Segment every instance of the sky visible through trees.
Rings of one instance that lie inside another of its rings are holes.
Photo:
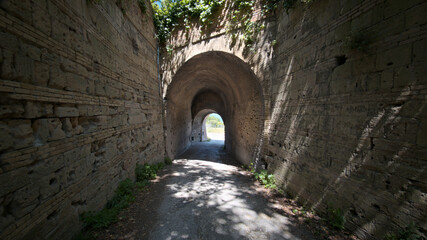
[[[213,114],[209,114],[206,118],[206,131],[208,139],[215,140],[219,140],[224,141],[225,137],[224,133],[225,133],[224,123],[220,115],[215,113],[211,113]]]
[[[211,113],[213,114],[209,114],[206,118],[206,125],[209,129],[209,127],[214,128],[223,128],[224,126],[223,120],[222,119],[220,115],[215,113]]]

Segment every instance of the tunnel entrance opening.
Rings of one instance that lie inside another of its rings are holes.
[[[218,136],[214,135],[214,139],[208,137],[208,129],[210,130],[211,129],[218,126],[217,122],[215,126],[212,126],[212,118],[210,122],[209,120],[208,122],[209,115],[210,116],[214,114],[219,117],[223,128],[221,129],[224,130],[225,128],[222,118],[215,110],[209,109],[203,109],[197,113],[193,119],[192,124],[191,140],[191,144],[193,144],[197,142],[207,142],[213,140],[217,140]],[[225,137],[223,133],[221,143],[224,144]],[[218,132],[219,131],[215,129],[214,131]]]
[[[202,134],[205,133],[206,135],[207,141],[215,141],[224,142],[225,138],[225,128],[224,123],[221,116],[219,114],[215,113],[211,113],[204,118],[203,125]]]
[[[223,119],[220,114],[211,109],[205,109],[197,113],[193,120],[192,127],[192,132],[190,138],[191,144],[194,144],[196,142],[206,142],[215,141],[224,145],[225,141],[225,125]]]
[[[203,121],[209,114],[216,113],[220,115],[223,120],[225,132],[224,137],[224,146],[228,154],[241,163],[248,165],[256,159],[259,152],[264,120],[264,100],[260,84],[250,66],[241,59],[231,54],[223,52],[211,51],[193,56],[180,67],[172,78],[165,95],[166,150],[169,157],[173,159],[181,155],[191,146],[198,144],[204,140],[201,129],[204,125]]]

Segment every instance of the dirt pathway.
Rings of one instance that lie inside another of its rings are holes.
[[[224,152],[221,141],[214,141],[207,143],[196,143],[179,159],[159,173],[160,177],[147,191],[142,192],[138,195],[135,203],[121,214],[121,220],[100,234],[97,239],[255,239],[317,239],[305,227],[300,225],[293,219],[281,214],[277,208],[258,192],[259,186],[255,185],[253,180],[244,170],[228,164],[233,162]]]

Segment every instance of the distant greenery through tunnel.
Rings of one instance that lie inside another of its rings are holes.
[[[213,113],[206,116],[204,123],[205,121],[206,127],[206,131],[208,139],[213,140],[220,140],[224,141],[225,137],[225,129],[223,120],[219,114]]]

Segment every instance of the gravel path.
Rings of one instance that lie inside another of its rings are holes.
[[[208,132],[207,135],[207,137],[213,140],[220,140],[224,141],[225,138],[224,133],[212,133]]]
[[[291,219],[283,215],[257,191],[257,187],[248,173],[234,166],[229,165],[232,161],[223,150],[222,141],[212,141],[208,143],[194,143],[190,149],[170,166],[166,167],[160,174],[160,178],[150,187],[149,191],[145,191],[138,195],[135,203],[121,215],[123,220],[111,227],[102,234],[98,239],[223,239],[315,239],[311,232],[296,223]]]

